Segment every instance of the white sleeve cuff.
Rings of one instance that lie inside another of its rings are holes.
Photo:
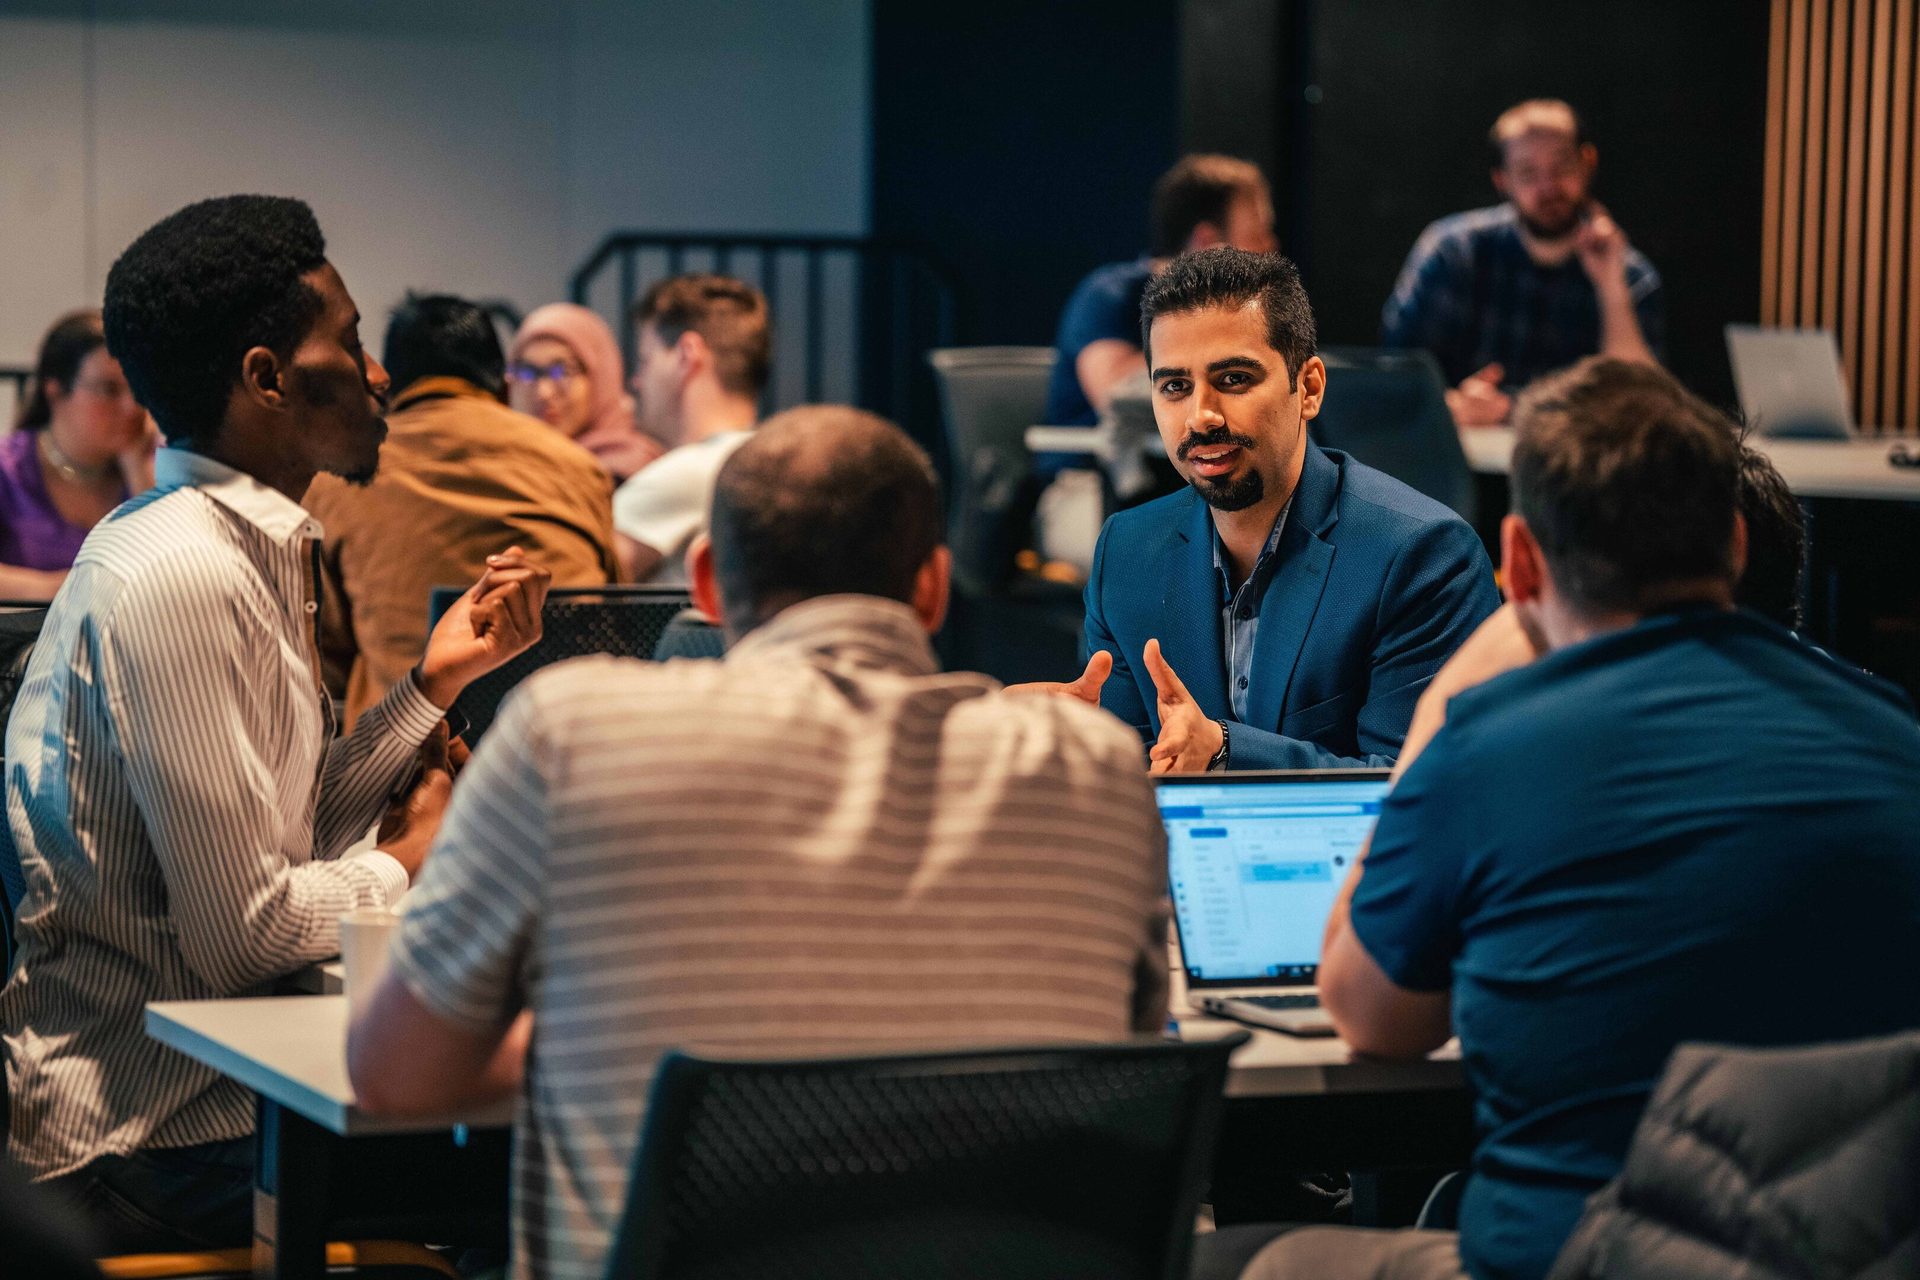
[[[392,856],[377,848],[353,856],[347,860],[352,864],[371,871],[380,886],[381,898],[380,905],[391,906],[408,890],[410,879],[404,867]]]

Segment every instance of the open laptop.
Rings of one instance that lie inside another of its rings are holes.
[[[1824,329],[1793,329],[1731,324],[1726,327],[1728,350],[1742,411],[1756,432],[1761,436],[1847,440],[1855,435],[1838,349],[1832,332]]]
[[[1332,1035],[1333,1027],[1320,1007],[1315,985],[1323,931],[1340,887],[1374,825],[1390,782],[1387,769],[1164,775],[1153,780],[1169,846],[1169,881],[1189,1004],[1196,1010],[1298,1035]]]

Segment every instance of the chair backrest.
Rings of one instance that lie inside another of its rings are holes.
[[[1328,369],[1328,390],[1319,414],[1311,423],[1311,434],[1320,445],[1340,450],[1449,507],[1471,523],[1477,515],[1475,481],[1445,400],[1446,384],[1436,361],[1425,351],[1334,346],[1320,351]]]
[[[1195,1210],[1208,1180],[1229,1055],[1245,1036],[1215,1042],[1056,1046],[895,1057],[723,1062],[672,1054],[660,1064],[633,1170],[625,1213],[606,1270],[609,1280],[892,1280],[909,1275],[924,1280],[1172,1280],[1185,1274]]]
[[[675,615],[663,630],[652,656],[657,662],[676,658],[713,659],[724,656],[726,645],[724,631],[696,608],[686,608]]]
[[[1030,513],[1030,457],[1024,439],[1027,428],[1042,423],[1055,354],[1051,347],[942,348],[927,353],[938,385],[949,450],[952,492],[949,496],[948,542],[954,554],[956,580],[963,589],[980,594],[1005,580],[1027,531],[1022,527]]]
[[[525,678],[543,666],[596,653],[651,659],[668,623],[691,603],[686,591],[678,588],[638,587],[551,588],[542,613],[543,635],[537,644],[497,670],[472,682],[459,698],[455,707],[468,721],[467,741],[475,746],[493,720],[503,699]],[[430,624],[435,623],[466,587],[435,587],[430,595]]]

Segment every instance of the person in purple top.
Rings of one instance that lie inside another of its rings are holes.
[[[92,526],[130,496],[151,486],[156,435],[144,410],[135,401],[118,363],[107,349],[98,310],[72,312],[55,323],[42,342],[29,395],[11,434],[0,440],[0,598],[52,599]]]

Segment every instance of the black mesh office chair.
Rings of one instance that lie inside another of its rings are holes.
[[[692,602],[683,589],[652,587],[603,587],[599,588],[553,588],[548,593],[542,615],[543,635],[537,644],[496,671],[471,683],[456,702],[456,710],[467,719],[467,744],[477,745],[509,692],[536,669],[571,658],[596,654],[651,658],[669,622]],[[436,622],[466,588],[435,587],[430,599],[430,624]]]
[[[1229,1055],[1245,1036],[1220,1041],[1024,1048],[899,1057],[723,1062],[669,1054],[656,1077],[623,1217],[609,1261],[607,1280],[1173,1280],[1185,1275],[1196,1208],[1208,1179]]]
[[[725,656],[726,644],[724,631],[696,608],[686,608],[673,617],[664,629],[652,655],[655,661],[666,661],[673,658],[716,659]]]
[[[1450,507],[1470,523],[1476,519],[1475,481],[1445,400],[1446,385],[1436,361],[1425,351],[1333,346],[1320,351],[1328,369],[1328,390],[1319,414],[1310,424],[1311,435],[1321,446],[1338,449]]]

